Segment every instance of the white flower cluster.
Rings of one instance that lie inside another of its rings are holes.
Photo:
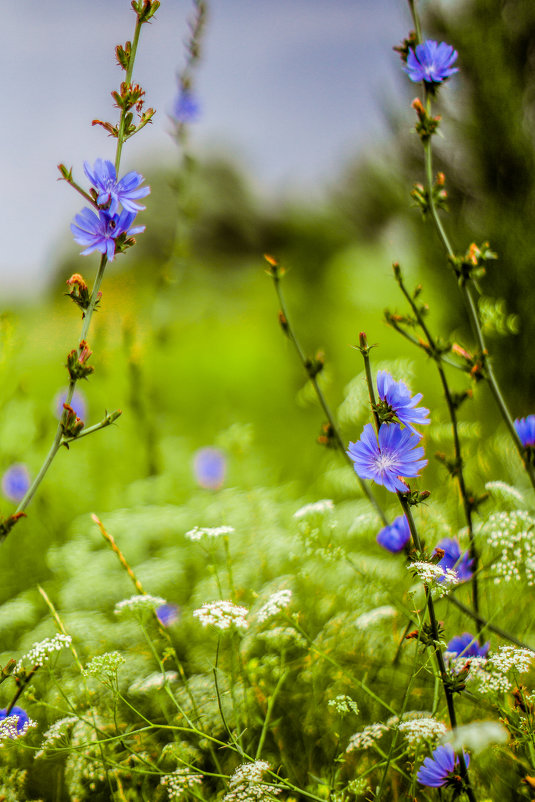
[[[69,729],[77,723],[78,719],[74,716],[68,716],[55,721],[44,734],[40,748],[35,755],[35,758],[39,758],[43,756],[49,748],[53,746],[64,737]]]
[[[380,723],[375,723],[365,727],[362,731],[351,736],[346,752],[349,752],[357,750],[365,750],[370,748],[382,737],[385,732],[389,729],[387,725]]]
[[[342,694],[337,696],[328,702],[328,706],[334,707],[339,714],[343,715],[352,712],[358,716],[359,710],[357,703],[348,696]]]
[[[525,511],[519,510],[508,512],[501,512],[491,515],[486,523],[481,529],[489,546],[498,550],[499,554],[493,565],[493,570],[496,574],[494,581],[498,583],[505,581],[520,580],[524,574],[529,585],[535,585],[535,520]]]
[[[119,667],[126,662],[126,658],[121,653],[114,651],[95,656],[88,664],[83,672],[85,676],[94,676],[101,679],[105,679],[114,678]]]
[[[415,746],[427,741],[436,742],[446,731],[446,726],[441,722],[432,717],[423,717],[410,720],[404,720],[400,723],[398,728],[411,746]]]
[[[258,632],[256,635],[257,638],[265,641],[272,646],[283,646],[286,648],[290,646],[296,646],[302,648],[307,648],[307,641],[297,630],[292,627],[269,627],[271,628]]]
[[[423,584],[429,587],[432,591],[434,597],[440,598],[448,593],[451,588],[459,583],[459,578],[456,572],[452,569],[442,569],[438,564],[422,561],[416,561],[411,563],[407,566],[408,570],[414,571]]]
[[[124,612],[135,612],[140,611],[153,610],[167,603],[163,598],[147,594],[139,594],[120,601],[115,605],[114,613],[118,615]]]
[[[514,684],[507,674],[512,670],[517,673],[523,673],[529,670],[535,657],[535,652],[527,649],[510,646],[503,646],[486,658],[469,658],[470,664],[470,671],[466,681],[476,684],[479,691],[485,694],[509,692]],[[450,666],[455,670],[460,670],[467,662],[467,658],[462,657],[450,661]]]
[[[51,638],[47,638],[33,645],[29,652],[20,659],[15,668],[15,673],[19,671],[25,666],[30,667],[39,666],[43,666],[54,653],[60,651],[61,649],[69,647],[72,642],[71,636],[62,634],[58,634]]]
[[[146,693],[163,688],[166,683],[175,682],[178,678],[178,673],[174,671],[166,671],[165,674],[158,672],[153,672],[146,677],[137,680],[130,685],[129,690],[130,693]]]
[[[316,515],[324,515],[334,511],[334,504],[332,500],[328,499],[323,499],[316,502],[308,504],[302,507],[295,512],[293,517],[297,520],[303,518]]]
[[[355,627],[358,629],[366,629],[370,626],[380,621],[385,618],[390,618],[396,615],[397,610],[393,607],[388,605],[384,605],[362,614],[355,620]]]
[[[257,618],[258,622],[263,622],[279,613],[290,604],[292,596],[292,591],[288,589],[284,589],[276,592],[270,596],[265,604],[260,609],[257,614]]]
[[[160,782],[161,785],[167,786],[168,799],[173,801],[182,799],[189,789],[193,788],[197,785],[202,784],[203,776],[199,774],[195,774],[186,769],[180,768],[171,774],[163,776]]]
[[[27,733],[29,729],[37,726],[37,723],[31,719],[28,719],[20,728],[18,727],[19,719],[19,715],[15,714],[11,714],[0,721],[0,748],[4,746],[8,741],[23,737]]]
[[[215,539],[221,536],[232,534],[236,531],[233,527],[227,526],[211,527],[213,528],[196,526],[187,532],[186,532],[185,537],[193,542],[199,541],[204,537]]]
[[[282,789],[274,787],[262,782],[263,775],[270,769],[270,765],[265,761],[258,760],[253,762],[240,765],[229,779],[229,791],[223,798],[222,802],[254,802],[252,801],[262,802],[272,799],[274,795],[280,794]]]
[[[204,604],[199,608],[193,611],[193,616],[197,618],[203,626],[212,625],[219,629],[224,630],[228,629],[233,626],[242,629],[247,629],[248,625],[247,616],[249,612],[247,608],[233,604],[232,601],[218,601]]]

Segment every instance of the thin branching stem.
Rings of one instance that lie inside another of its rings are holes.
[[[384,525],[388,525],[388,520],[377,500],[366,483],[355,473],[352,461],[347,453],[340,433],[316,376],[297,338],[294,330],[290,322],[284,298],[280,284],[280,279],[278,271],[271,273],[284,322],[284,330],[293,344],[301,362],[313,387],[321,407],[328,421],[336,447],[343,456],[358,481],[363,492],[375,509]]]

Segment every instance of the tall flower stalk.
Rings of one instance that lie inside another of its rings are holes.
[[[413,545],[417,555],[422,556],[422,544],[412,515],[411,506],[419,503],[429,494],[412,491],[402,476],[412,477],[418,475],[413,466],[418,465],[418,470],[428,463],[420,459],[424,450],[402,440],[396,429],[388,440],[381,436],[385,428],[399,427],[399,424],[381,421],[383,411],[376,400],[369,355],[370,350],[365,333],[360,333],[359,349],[363,357],[370,401],[374,422],[376,438],[375,449],[369,441],[364,447],[373,451],[376,465],[387,468],[387,471],[397,472],[397,482],[392,482],[389,476],[384,475],[376,479],[396,494],[410,530]],[[440,645],[440,632],[429,582],[423,580],[429,622],[428,633],[425,633],[425,621],[420,622],[419,636],[432,651],[445,696],[449,719],[452,729],[458,726],[454,702],[454,693],[447,671]],[[463,789],[471,802],[475,800],[464,755],[460,754],[458,758]],[[348,453],[355,462],[355,471],[362,470],[364,452],[360,451],[355,457],[354,443],[349,445]],[[394,436],[398,441],[398,453],[387,449],[383,446],[387,442],[391,443]],[[418,439],[418,435],[411,432],[410,436]],[[417,453],[410,457],[411,450]],[[401,433],[409,431],[406,427]],[[397,458],[401,450],[401,459]],[[409,471],[401,472],[408,467]]]
[[[14,524],[24,513],[41,483],[61,446],[70,444],[81,435],[83,423],[73,412],[71,404],[77,382],[91,374],[93,367],[87,364],[92,353],[87,343],[92,318],[101,298],[101,286],[108,261],[135,243],[133,235],[142,231],[144,227],[130,227],[136,211],[141,208],[135,201],[150,191],[148,187],[138,188],[143,178],[132,172],[117,182],[124,143],[151,121],[154,111],[151,107],[143,111],[143,91],[139,85],[132,83],[133,70],[142,26],[152,19],[160,4],[157,0],[132,0],[131,6],[136,15],[136,24],[132,41],[116,48],[117,63],[126,73],[119,89],[111,93],[120,112],[118,125],[94,119],[93,125],[100,125],[117,140],[114,164],[97,160],[92,173],[86,164],[86,173],[94,185],[88,194],[73,180],[72,171],[60,164],[59,169],[63,178],[92,205],[94,210],[86,208],[76,217],[72,227],[76,240],[87,246],[85,253],[98,249],[102,254],[91,293],[80,274],[76,274],[67,282],[71,287],[70,296],[82,310],[82,325],[77,347],[68,354],[67,363],[70,378],[64,405],[64,410],[48,453],[33,482],[20,502],[16,512],[0,525],[0,538],[4,539]],[[82,434],[87,435],[111,424],[121,414],[119,410],[106,416],[100,423],[86,429]],[[124,210],[119,214],[115,213],[120,202]],[[115,190],[106,196],[106,186]],[[134,109],[138,115],[138,122],[134,123]]]
[[[420,136],[424,150],[425,172],[425,190],[420,196],[420,201],[423,211],[429,213],[449,262],[456,275],[478,349],[477,356],[480,368],[480,376],[487,380],[489,387],[534,489],[535,489],[535,470],[516,429],[505,399],[498,384],[483,333],[474,295],[475,279],[486,259],[496,257],[489,250],[486,254],[473,245],[465,256],[459,255],[454,248],[439,215],[440,188],[433,176],[433,164],[432,137],[437,131],[440,118],[432,116],[432,104],[440,83],[452,74],[451,65],[445,68],[444,53],[437,60],[437,53],[432,54],[424,49],[431,43],[422,41],[421,26],[414,0],[408,0],[415,27],[416,48],[407,47],[407,63],[406,70],[413,81],[421,81],[423,85],[424,104],[417,99],[413,104],[419,119],[416,129]],[[425,70],[415,68],[419,54],[425,51],[420,60],[435,60],[436,71],[431,78],[425,76]],[[446,48],[456,54],[448,44],[440,43]]]

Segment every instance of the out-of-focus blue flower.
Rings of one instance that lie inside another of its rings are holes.
[[[14,716],[18,716],[16,727],[17,729],[17,733],[20,733],[29,722],[30,720],[26,712],[21,708],[15,705],[8,714],[7,709],[0,710],[0,721],[2,721],[8,717]]]
[[[84,162],[84,171],[97,193],[97,204],[104,206],[110,205],[106,210],[110,216],[115,215],[120,204],[124,210],[135,213],[146,208],[135,201],[146,196],[150,193],[150,187],[141,185],[145,179],[139,174],[134,171],[128,173],[118,181],[113,163],[107,160],[97,159],[92,169],[88,162]]]
[[[490,647],[490,643],[486,642],[483,646],[479,646],[477,638],[466,632],[461,635],[453,637],[448,643],[446,651],[458,657],[464,657],[468,658],[473,657],[486,657]]]
[[[432,40],[428,40],[416,46],[415,50],[409,49],[406,66],[404,68],[413,82],[423,81],[430,84],[436,84],[440,83],[458,71],[457,67],[452,66],[458,56],[457,51],[451,46],[444,42],[438,43]]]
[[[161,625],[168,628],[178,620],[180,612],[179,607],[175,604],[167,604],[167,603],[156,608],[156,615]]]
[[[135,212],[124,210],[119,214],[111,215],[105,211],[99,211],[98,215],[92,210],[86,207],[74,218],[71,228],[75,241],[86,247],[81,255],[86,255],[96,250],[106,255],[109,262],[113,261],[115,253],[115,239],[125,232],[130,237],[145,230],[145,226],[130,227],[136,215]]]
[[[452,568],[456,573],[461,581],[464,581],[471,578],[473,573],[472,569],[473,561],[469,556],[469,552],[467,551],[461,554],[459,542],[455,539],[449,538],[444,538],[436,545],[435,550],[438,548],[444,550],[444,557],[439,561],[438,565],[445,571]]]
[[[449,744],[438,746],[434,751],[431,757],[427,757],[424,761],[422,766],[418,772],[417,779],[420,784],[430,787],[441,787],[452,784],[458,784],[459,782],[455,769],[459,762],[459,758],[454,752],[453,747]],[[470,760],[468,753],[463,753],[465,764],[468,767]]]
[[[223,484],[226,472],[226,459],[224,454],[219,450],[213,447],[206,447],[197,451],[194,457],[194,471],[197,482],[201,487],[215,490],[220,488]]]
[[[411,535],[406,516],[402,515],[396,518],[391,524],[383,528],[377,536],[377,542],[384,548],[393,553],[397,553],[403,550],[410,540]]]
[[[421,437],[421,433],[415,429],[414,424],[421,425],[429,424],[430,420],[426,419],[429,414],[429,410],[425,408],[414,409],[423,397],[421,392],[412,397],[408,386],[402,381],[395,381],[387,371],[378,371],[377,376],[377,385],[379,398],[386,403],[400,422],[406,426],[414,433]]]
[[[408,487],[401,477],[416,477],[421,469],[427,465],[427,460],[423,459],[424,455],[424,447],[419,447],[420,437],[414,434],[407,428],[402,428],[398,423],[381,424],[378,438],[372,424],[366,424],[360,439],[355,443],[350,443],[347,452],[353,462],[356,473],[363,479],[370,479],[384,486],[391,492],[408,492]]]
[[[185,124],[197,121],[200,115],[200,104],[191,91],[186,89],[181,89],[178,94],[174,102],[172,110],[172,115],[176,122],[180,124]]]
[[[525,418],[517,419],[513,422],[518,435],[524,447],[535,446],[535,415],[530,415]]]
[[[4,496],[10,501],[17,503],[22,500],[30,486],[31,482],[31,478],[28,469],[24,463],[17,463],[10,466],[3,475],[1,484]]]
[[[87,403],[85,398],[81,392],[75,389],[73,395],[70,405],[78,417],[82,420],[86,421],[87,409]],[[56,418],[61,418],[63,411],[63,405],[66,401],[68,393],[68,388],[65,388],[56,394],[53,405]]]

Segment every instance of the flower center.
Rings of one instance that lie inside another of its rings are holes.
[[[375,462],[378,470],[382,472],[390,470],[395,466],[396,462],[393,456],[389,454],[380,453],[376,458]]]

